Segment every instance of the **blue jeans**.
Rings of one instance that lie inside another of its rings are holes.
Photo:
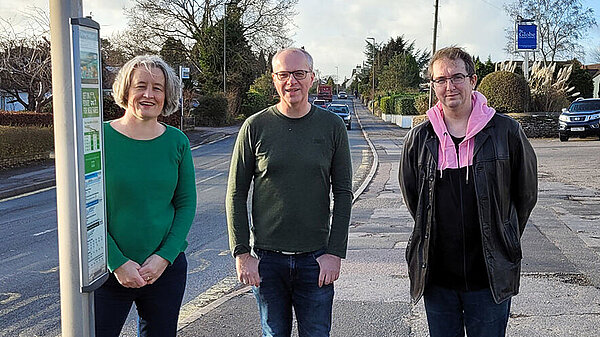
[[[259,265],[259,273],[261,280],[260,287],[252,287],[259,308],[263,337],[287,337],[291,335],[292,323],[292,307],[298,323],[299,337],[324,337],[329,336],[331,326],[332,308],[334,293],[333,284],[318,287],[318,278],[320,270],[316,258],[324,254],[325,249],[314,252],[291,255],[256,249],[256,254],[260,260]]]
[[[428,285],[425,290],[424,297],[426,313],[431,337],[461,337],[465,335],[465,329],[468,337],[500,337],[505,335],[510,309],[511,300],[509,299],[499,304],[495,302],[489,289],[463,292],[432,285]]]
[[[118,337],[130,310],[132,303],[136,303],[139,319],[138,323],[139,337],[176,337],[178,316],[186,284],[187,270],[187,261],[184,253],[180,253],[174,261],[153,284],[138,288],[125,288],[117,280],[115,276],[111,273],[108,280],[98,289],[94,292],[95,324],[96,337]]]

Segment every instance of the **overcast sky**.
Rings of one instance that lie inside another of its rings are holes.
[[[417,48],[430,50],[432,42],[434,0],[299,0],[296,10],[299,14],[289,20],[295,46],[304,46],[312,55],[315,61],[315,67],[323,75],[334,75],[339,74],[339,78],[350,77],[352,69],[365,60],[364,51],[367,37],[374,37],[378,43],[403,35],[406,40],[415,41]],[[505,14],[503,7],[505,1],[491,0],[439,0],[438,48],[454,44],[464,47],[470,53],[486,60],[489,55],[494,62],[512,58],[503,51],[506,42],[505,28],[511,25],[512,19]],[[84,15],[92,14],[94,19],[101,24],[101,35],[107,38],[113,31],[125,28],[126,20],[122,8],[128,4],[129,0],[83,0]],[[44,9],[48,8],[48,0],[0,0],[0,18],[10,18],[15,24],[19,23],[19,13],[33,5]],[[595,27],[590,30],[588,39],[582,44],[588,48],[600,46],[600,27]],[[600,0],[582,0],[585,6],[593,8],[597,22],[600,24]]]

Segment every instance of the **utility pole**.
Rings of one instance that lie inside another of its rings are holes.
[[[227,2],[225,2],[224,5],[223,29],[223,92],[225,96],[226,94],[226,26],[227,6]]]
[[[371,37],[367,37],[367,40],[372,40],[372,51],[373,49],[372,56],[372,97],[374,101],[375,97],[375,95],[374,97],[375,91],[375,38]]]
[[[82,17],[82,0],[50,0],[50,28],[52,44],[51,51],[55,146],[56,186],[59,264],[61,327],[63,337],[78,337],[93,336],[94,332],[93,311],[93,292],[81,292],[79,251],[78,214],[78,188],[79,184],[76,180],[77,172],[76,164],[78,160],[74,142],[75,138],[73,88],[73,80],[74,76],[71,63],[71,37],[70,18]]]
[[[433,37],[432,48],[432,52],[431,57],[432,55],[432,58],[436,51],[437,28],[438,18],[438,14],[439,0],[435,0],[434,22],[433,29]],[[432,106],[433,98],[433,90],[431,82],[430,81],[429,90],[429,108],[433,107]]]

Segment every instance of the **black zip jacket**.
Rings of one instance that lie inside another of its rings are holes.
[[[530,214],[537,201],[537,161],[535,153],[518,122],[507,116],[500,114],[495,114],[485,127],[475,136],[473,158],[473,181],[475,188],[478,219],[481,232],[482,247],[490,288],[495,301],[499,303],[517,294],[519,290],[520,274],[522,253],[520,239]],[[406,255],[411,286],[411,298],[415,303],[422,297],[428,276],[428,269],[432,252],[432,229],[435,217],[436,180],[439,141],[429,120],[412,129],[405,137],[400,165],[399,180],[406,205],[416,223],[407,246]]]

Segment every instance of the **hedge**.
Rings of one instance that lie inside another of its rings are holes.
[[[382,113],[387,114],[412,115],[416,115],[421,112],[416,108],[416,99],[424,94],[401,93],[403,94],[395,94],[387,96],[382,97],[379,101]]]
[[[0,139],[2,139],[2,143],[0,147],[0,169],[4,169],[12,167],[21,166],[35,160],[48,159],[50,153],[53,149],[54,145],[53,135],[53,127],[41,127],[29,126],[25,127],[5,126],[0,126]]]
[[[395,100],[395,112],[396,114],[405,115],[417,115],[418,113],[415,107],[415,101],[414,97],[406,96],[402,97],[397,97]]]
[[[27,111],[12,112],[0,110],[0,125],[7,126],[38,126],[49,127],[53,125],[53,117],[52,113],[39,113]]]
[[[192,115],[195,116],[195,120],[196,126],[219,126],[226,125],[227,119],[227,100],[222,93],[216,93],[218,94],[201,96],[198,100],[198,106],[191,111]]]

